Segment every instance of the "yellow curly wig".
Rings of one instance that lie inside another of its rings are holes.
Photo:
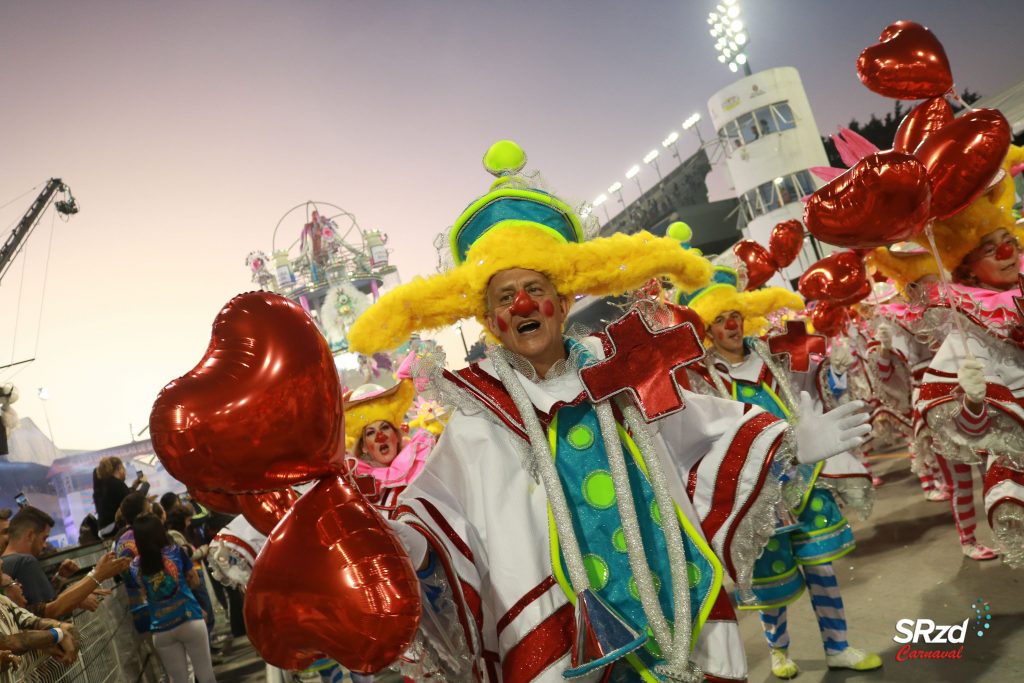
[[[938,265],[930,252],[894,252],[885,247],[880,247],[867,254],[866,259],[869,268],[873,268],[891,280],[900,292],[906,292],[907,285],[911,284],[924,277],[931,275],[938,276]]]
[[[486,289],[492,277],[500,271],[516,268],[538,271],[547,275],[561,295],[569,297],[581,294],[601,296],[620,294],[639,287],[654,276],[666,276],[678,287],[694,290],[708,283],[712,267],[706,259],[683,248],[677,240],[642,231],[631,235],[617,234],[580,243],[569,242],[543,226],[527,221],[505,221],[500,226],[485,233],[469,249],[464,263],[447,272],[426,278],[418,277],[386,294],[358,318],[348,335],[351,350],[366,354],[398,347],[413,332],[440,328],[473,316],[483,323],[486,311]]]
[[[948,271],[953,272],[968,254],[972,252],[987,234],[1004,227],[1019,240],[1024,240],[1024,226],[1016,225],[1012,210],[1015,193],[1014,181],[1009,172],[1011,167],[1024,161],[1024,147],[1011,145],[1002,167],[1005,175],[993,188],[978,198],[958,214],[933,224],[934,236],[941,260]],[[913,239],[925,248],[930,249],[927,235],[923,232]]]

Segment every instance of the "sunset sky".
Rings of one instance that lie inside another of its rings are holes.
[[[690,0],[402,1],[398,0],[95,2],[37,0],[0,5],[0,242],[26,209],[46,178],[60,176],[71,186],[82,212],[66,223],[45,217],[0,285],[0,365],[35,356],[33,364],[0,372],[22,390],[18,411],[47,428],[37,387],[48,388],[47,410],[56,444],[63,448],[100,448],[123,443],[146,424],[153,399],[165,383],[192,368],[206,348],[213,316],[233,295],[252,288],[243,258],[253,248],[270,252],[272,230],[284,211],[307,199],[329,201],[354,212],[363,228],[386,231],[403,279],[434,270],[432,239],[489,185],[479,160],[490,143],[505,136],[518,141],[555,189],[573,201],[593,199],[694,111],[701,111],[704,137],[710,137],[706,98],[736,77],[716,61],[705,18],[715,2]],[[869,92],[856,78],[855,59],[889,22],[905,18],[928,25],[945,45],[958,86],[991,95],[1021,79],[1020,2],[740,0],[751,37],[749,53],[753,69],[792,65],[800,71],[821,131],[891,109],[893,103]],[[649,187],[655,171],[645,167],[639,178]],[[683,151],[693,152],[697,140],[684,135]]]

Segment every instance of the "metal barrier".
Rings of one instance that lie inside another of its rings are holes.
[[[124,587],[109,582],[104,587],[113,589],[113,594],[105,599],[94,612],[80,611],[71,619],[81,634],[80,655],[72,665],[65,666],[43,653],[29,653],[23,659],[23,663],[14,674],[15,681],[27,683],[158,683],[163,677],[163,669],[149,636],[139,635],[134,628]]]

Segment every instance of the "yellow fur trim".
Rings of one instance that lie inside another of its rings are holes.
[[[548,231],[528,222],[510,223],[483,235],[469,250],[465,263],[447,272],[427,278],[418,277],[386,294],[356,321],[348,335],[351,350],[366,354],[398,347],[415,331],[441,328],[464,318],[475,317],[483,323],[486,310],[486,289],[492,277],[499,272],[516,267],[545,273],[561,295],[569,297],[581,294],[600,296],[620,294],[639,287],[652,277],[665,275],[680,287],[693,291],[707,283],[711,275],[711,266],[704,258],[688,251],[672,238],[656,237],[645,231],[630,235],[618,234],[581,243],[570,243],[554,238]]]
[[[351,442],[353,449],[361,438],[365,427],[372,422],[383,420],[397,428],[401,426],[416,396],[416,392],[412,380],[404,379],[395,386],[380,394],[347,403],[344,407],[344,415],[346,443]]]
[[[744,333],[748,335],[756,334],[767,325],[766,315],[782,309],[802,310],[805,305],[803,298],[797,293],[778,287],[769,287],[751,291],[739,292],[729,285],[721,285],[699,296],[687,305],[697,313],[708,328],[718,316],[725,312],[734,310],[739,311],[744,318]]]
[[[931,275],[938,276],[938,266],[930,252],[917,252],[913,253],[899,252],[893,252],[884,247],[879,247],[868,254],[866,258],[868,265],[890,279],[901,292],[905,292],[907,285],[913,283],[922,278]]]
[[[1009,173],[1010,165],[1024,161],[1024,148],[1012,145],[1002,165],[1006,175],[998,184],[959,213],[943,221],[936,221],[933,225],[939,255],[947,270],[951,272],[957,268],[966,256],[974,250],[985,236],[1001,228],[1006,228],[1019,239],[1024,238],[1024,227],[1016,226],[1011,209],[1014,202],[1014,182]],[[913,240],[930,251],[927,234],[923,232]]]

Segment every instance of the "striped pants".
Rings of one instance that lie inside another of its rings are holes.
[[[951,505],[957,530],[962,545],[975,544],[975,536],[976,520],[974,499],[972,466],[958,463],[951,463],[937,453],[936,459],[946,481],[952,488]]]
[[[842,599],[832,564],[826,563],[819,565],[810,565],[801,567],[811,598],[812,607],[818,622],[824,648],[827,655],[837,654],[848,648],[846,622]],[[790,641],[787,625],[787,607],[782,607],[760,611],[762,624],[769,647],[783,649],[788,648]]]

